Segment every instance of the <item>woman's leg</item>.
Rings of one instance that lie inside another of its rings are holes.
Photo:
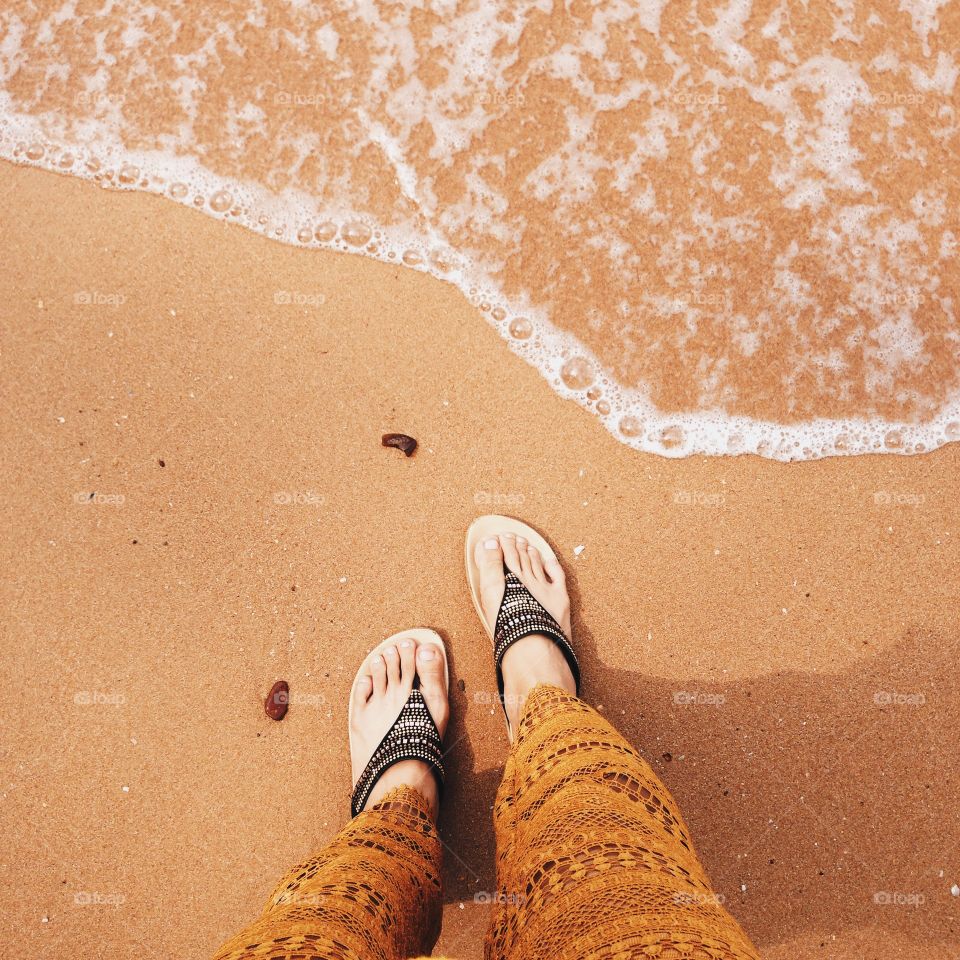
[[[756,950],[713,892],[674,800],[651,768],[605,719],[575,696],[573,674],[555,642],[535,633],[516,642],[503,656],[504,702],[515,738],[496,803],[498,896],[486,949],[488,960],[587,960],[641,958],[645,960],[757,960]],[[544,560],[521,536],[502,535],[478,544],[475,557],[480,574],[481,602],[489,622],[494,624],[504,591],[504,562],[570,637],[570,609],[562,568],[555,559]]]
[[[435,824],[439,800],[438,785],[428,765],[418,760],[406,760],[389,765],[378,779],[363,808],[320,853],[292,869],[273,892],[260,917],[221,947],[214,960],[399,960],[430,953],[439,935],[441,919],[441,847]],[[402,639],[369,657],[352,690],[351,731],[353,778],[355,783],[410,696],[415,683],[442,738],[449,713],[445,662],[440,650],[399,635]]]
[[[214,960],[275,960],[297,958],[304,960],[401,960],[431,951],[439,934],[441,917],[440,844],[428,802],[414,790],[401,785],[348,823],[322,852],[293,868],[279,883],[259,917],[221,947]]]
[[[516,729],[516,738],[494,810],[498,853],[498,901],[487,945],[487,958],[530,960],[534,958],[657,958],[661,960],[758,960],[757,952],[710,885],[674,799],[652,769],[603,717],[570,693],[555,686],[539,685],[530,694]]]

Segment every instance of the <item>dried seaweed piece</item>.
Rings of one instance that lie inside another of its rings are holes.
[[[417,447],[417,440],[405,434],[399,433],[390,433],[382,435],[382,446],[391,447],[401,450],[408,458],[412,455]]]
[[[283,680],[279,680],[272,687],[265,701],[264,706],[265,712],[267,716],[274,720],[279,721],[283,719],[287,712],[289,704],[289,685],[287,681]]]

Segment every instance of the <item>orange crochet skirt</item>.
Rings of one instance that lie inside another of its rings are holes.
[[[758,952],[712,890],[676,804],[652,769],[603,717],[585,703],[553,686],[537,686],[525,706],[495,805],[498,892],[485,945],[486,960],[629,960],[758,960]],[[291,870],[270,897],[260,917],[220,948],[215,960],[401,960],[430,952],[439,936],[441,914],[440,841],[424,801],[417,793],[403,786],[351,821],[320,853]]]

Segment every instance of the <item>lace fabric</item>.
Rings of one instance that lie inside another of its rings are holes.
[[[383,800],[351,820],[321,852],[291,869],[272,893],[260,917],[221,947],[214,960],[396,960],[430,952],[439,935],[442,903],[440,879],[441,847],[426,801],[411,788],[401,787],[388,793]]]
[[[495,805],[498,892],[485,945],[486,960],[759,960],[756,950],[711,887],[674,799],[647,763],[596,710],[558,688],[544,685],[535,688],[525,706]],[[271,896],[261,917],[222,947],[214,960],[397,960],[430,953],[438,937],[441,913],[440,844],[425,801],[415,791],[402,786],[348,823],[322,852],[291,870]]]
[[[486,960],[601,960],[634,958],[666,960],[758,960],[758,953],[711,887],[674,799],[649,765],[597,711],[561,689],[541,684],[527,699],[495,805],[498,895],[485,948]]]

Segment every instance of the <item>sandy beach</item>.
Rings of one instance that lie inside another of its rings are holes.
[[[548,535],[570,574],[586,695],[633,740],[677,797],[716,888],[768,960],[939,960],[957,955],[960,932],[960,848],[956,662],[960,638],[960,445],[913,457],[869,456],[783,464],[752,457],[664,459],[627,449],[508,350],[480,313],[449,284],[364,258],[290,248],[145,194],[119,194],[51,173],[2,165],[4,256],[2,286],[4,720],[0,825],[8,842],[0,864],[4,957],[205,957],[255,914],[284,870],[328,840],[350,815],[345,699],[360,658],[383,637],[410,625],[438,629],[451,651],[453,720],[447,738],[450,781],[442,815],[447,899],[440,951],[465,960],[481,956],[494,866],[490,810],[506,748],[487,640],[472,608],[463,572],[462,535],[478,513],[517,514]],[[265,717],[262,699],[277,679],[289,681],[292,705],[282,723]],[[418,438],[413,458],[379,444],[388,430]]]

